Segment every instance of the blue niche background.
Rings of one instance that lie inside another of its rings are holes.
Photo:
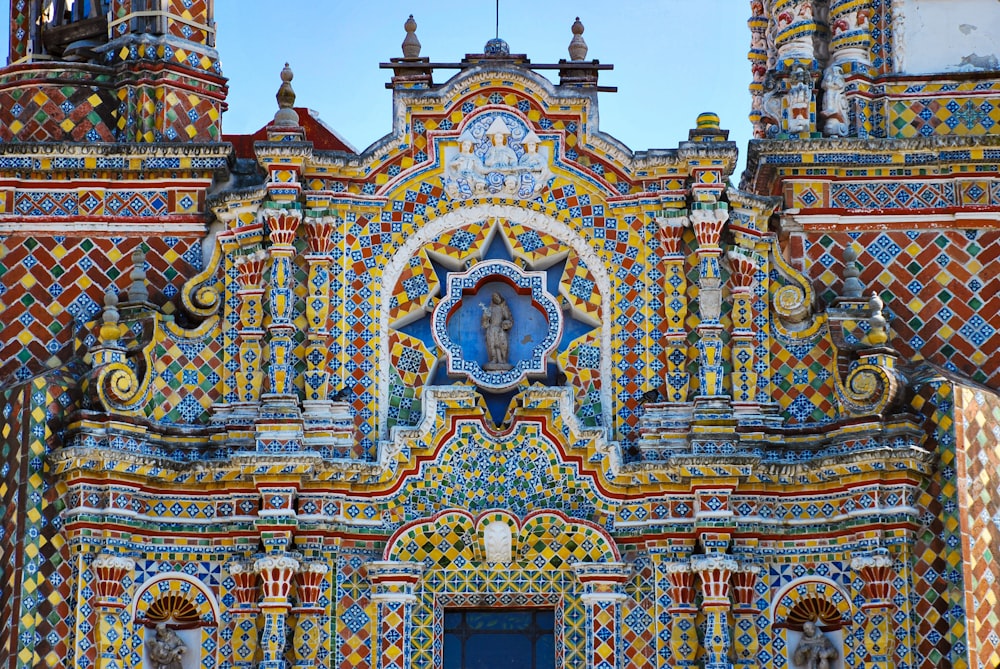
[[[530,295],[521,295],[511,286],[503,281],[490,281],[479,286],[477,292],[464,294],[458,308],[452,313],[447,325],[447,330],[452,340],[460,345],[464,359],[476,360],[483,369],[489,360],[485,343],[485,334],[481,326],[483,310],[490,305],[493,294],[497,291],[505,300],[513,315],[513,325],[509,333],[509,353],[508,362],[514,367],[519,360],[530,359],[535,348],[546,335],[549,325],[545,314],[537,307],[533,305]]]

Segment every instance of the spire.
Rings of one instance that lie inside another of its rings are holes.
[[[295,94],[291,84],[294,74],[287,61],[280,75],[282,82],[276,95],[279,109],[274,118],[274,125],[281,127],[294,127],[298,126],[299,122],[297,113],[293,109],[295,101]]]
[[[571,61],[581,61],[585,60],[588,52],[588,47],[582,35],[585,29],[579,17],[576,17],[575,21],[572,25],[571,29],[573,36],[569,45],[568,49]]]
[[[419,58],[421,49],[421,44],[415,33],[417,25],[412,13],[404,24],[406,35],[402,43],[402,50],[404,59]]]

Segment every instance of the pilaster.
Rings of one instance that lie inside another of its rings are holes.
[[[894,647],[894,636],[892,626],[892,617],[894,606],[891,600],[891,583],[895,575],[893,568],[893,561],[887,550],[882,548],[854,557],[851,562],[851,568],[859,574],[864,583],[862,592],[865,602],[860,606],[865,615],[864,631],[865,669],[887,669],[895,664],[890,663]]]
[[[290,554],[284,555],[268,555],[255,560],[254,567],[261,579],[263,598],[260,604],[260,609],[263,616],[263,625],[260,638],[261,658],[259,669],[285,669],[284,653],[286,649],[287,629],[287,619],[291,609],[290,595],[294,576],[300,566],[300,562]]]
[[[729,595],[731,576],[738,566],[735,560],[721,555],[711,555],[692,557],[691,568],[700,575],[702,597],[701,610],[706,622],[704,641],[704,669],[731,669],[732,665],[729,661],[729,655],[731,643],[729,617],[731,606]]]
[[[412,650],[411,637],[413,609],[417,599],[417,591],[425,566],[421,563],[383,561],[373,561],[366,564],[368,577],[373,587],[372,600],[378,608],[375,628],[377,640],[375,669],[407,669],[411,666]]]
[[[585,563],[579,562],[572,565],[572,569],[583,589],[581,596],[587,615],[587,648],[588,666],[615,669],[623,667],[624,651],[621,638],[621,602],[625,599],[624,586],[631,572],[631,565],[624,563]]]
[[[697,630],[697,609],[695,605],[695,574],[689,561],[669,563],[663,566],[669,585],[670,606],[667,610],[670,616],[670,635],[669,639],[670,657],[670,666],[674,669],[689,669],[696,666],[696,659],[699,646]]]
[[[124,622],[121,617],[125,605],[121,600],[124,590],[124,580],[134,570],[135,562],[130,558],[103,553],[95,558],[91,566],[95,577],[94,586],[94,608],[98,619],[97,638],[97,669],[118,669],[122,668],[122,643],[124,635]]]
[[[296,617],[293,645],[294,660],[292,669],[309,669],[317,666],[320,636],[320,617],[324,610],[318,603],[329,567],[326,563],[318,561],[302,562],[295,574],[295,581],[298,605],[292,610]]]
[[[739,564],[732,576],[732,585],[736,602],[733,611],[733,645],[734,669],[753,669],[758,666],[757,656],[759,647],[756,620],[759,610],[756,605],[757,596],[755,589],[760,567],[753,564]]]
[[[235,584],[232,594],[235,600],[233,607],[230,611],[232,618],[232,633],[233,665],[235,669],[254,669],[258,646],[258,638],[257,619],[260,614],[259,599],[259,575],[253,562],[245,561],[233,561],[226,566]]]
[[[699,275],[699,322],[697,326],[699,362],[699,393],[695,398],[695,419],[714,419],[731,417],[730,399],[724,392],[724,374],[721,311],[722,298],[720,257],[722,253],[720,242],[723,227],[729,216],[728,207],[725,203],[705,202],[695,202],[690,213],[691,221],[698,243],[697,251]]]
[[[755,277],[759,267],[756,259],[744,253],[729,251],[728,256],[732,269],[730,289],[732,299],[730,353],[732,371],[730,375],[734,412],[738,419],[757,416],[761,413],[756,401],[756,395],[758,380],[755,368],[756,358],[755,352],[756,340],[753,306]]]

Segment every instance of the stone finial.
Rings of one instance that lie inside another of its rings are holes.
[[[417,25],[412,13],[404,24],[406,35],[402,43],[402,50],[404,58],[408,59],[420,57],[421,44],[415,33]]]
[[[568,48],[571,61],[584,61],[588,52],[588,47],[582,35],[585,29],[579,17],[577,16],[571,28],[573,35]]]
[[[871,314],[868,319],[869,323],[869,331],[865,341],[870,345],[875,346],[885,345],[888,340],[887,323],[882,311],[884,303],[877,293],[873,292],[869,301],[869,306],[871,310]]]
[[[274,125],[281,127],[296,127],[299,123],[297,114],[293,109],[296,97],[291,84],[294,74],[287,61],[280,75],[282,82],[276,95],[279,109],[274,118]]]
[[[130,274],[131,283],[128,292],[128,302],[137,303],[149,301],[149,295],[146,280],[147,276],[145,270],[145,253],[139,245],[132,253],[131,257],[133,268]]]
[[[864,287],[863,283],[859,280],[860,270],[857,263],[858,254],[853,245],[847,245],[844,251],[843,256],[845,266],[844,270],[843,297],[849,299],[860,299],[863,293]]]
[[[112,286],[108,286],[104,295],[104,308],[102,318],[103,322],[100,328],[99,335],[101,343],[107,343],[119,340],[121,332],[119,321],[120,315],[117,308],[119,301],[117,290]]]

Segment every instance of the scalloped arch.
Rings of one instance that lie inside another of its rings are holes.
[[[851,625],[853,612],[849,596],[838,586],[830,580],[817,577],[804,577],[789,584],[779,592],[771,607],[771,620],[775,628],[801,629],[801,625],[808,620],[821,620],[824,632]]]
[[[201,581],[182,573],[171,572],[156,575],[139,587],[132,601],[134,620],[147,624],[158,622],[165,620],[162,616],[177,613],[183,615],[183,619],[173,618],[178,628],[218,626],[220,613],[218,601],[211,589]]]

